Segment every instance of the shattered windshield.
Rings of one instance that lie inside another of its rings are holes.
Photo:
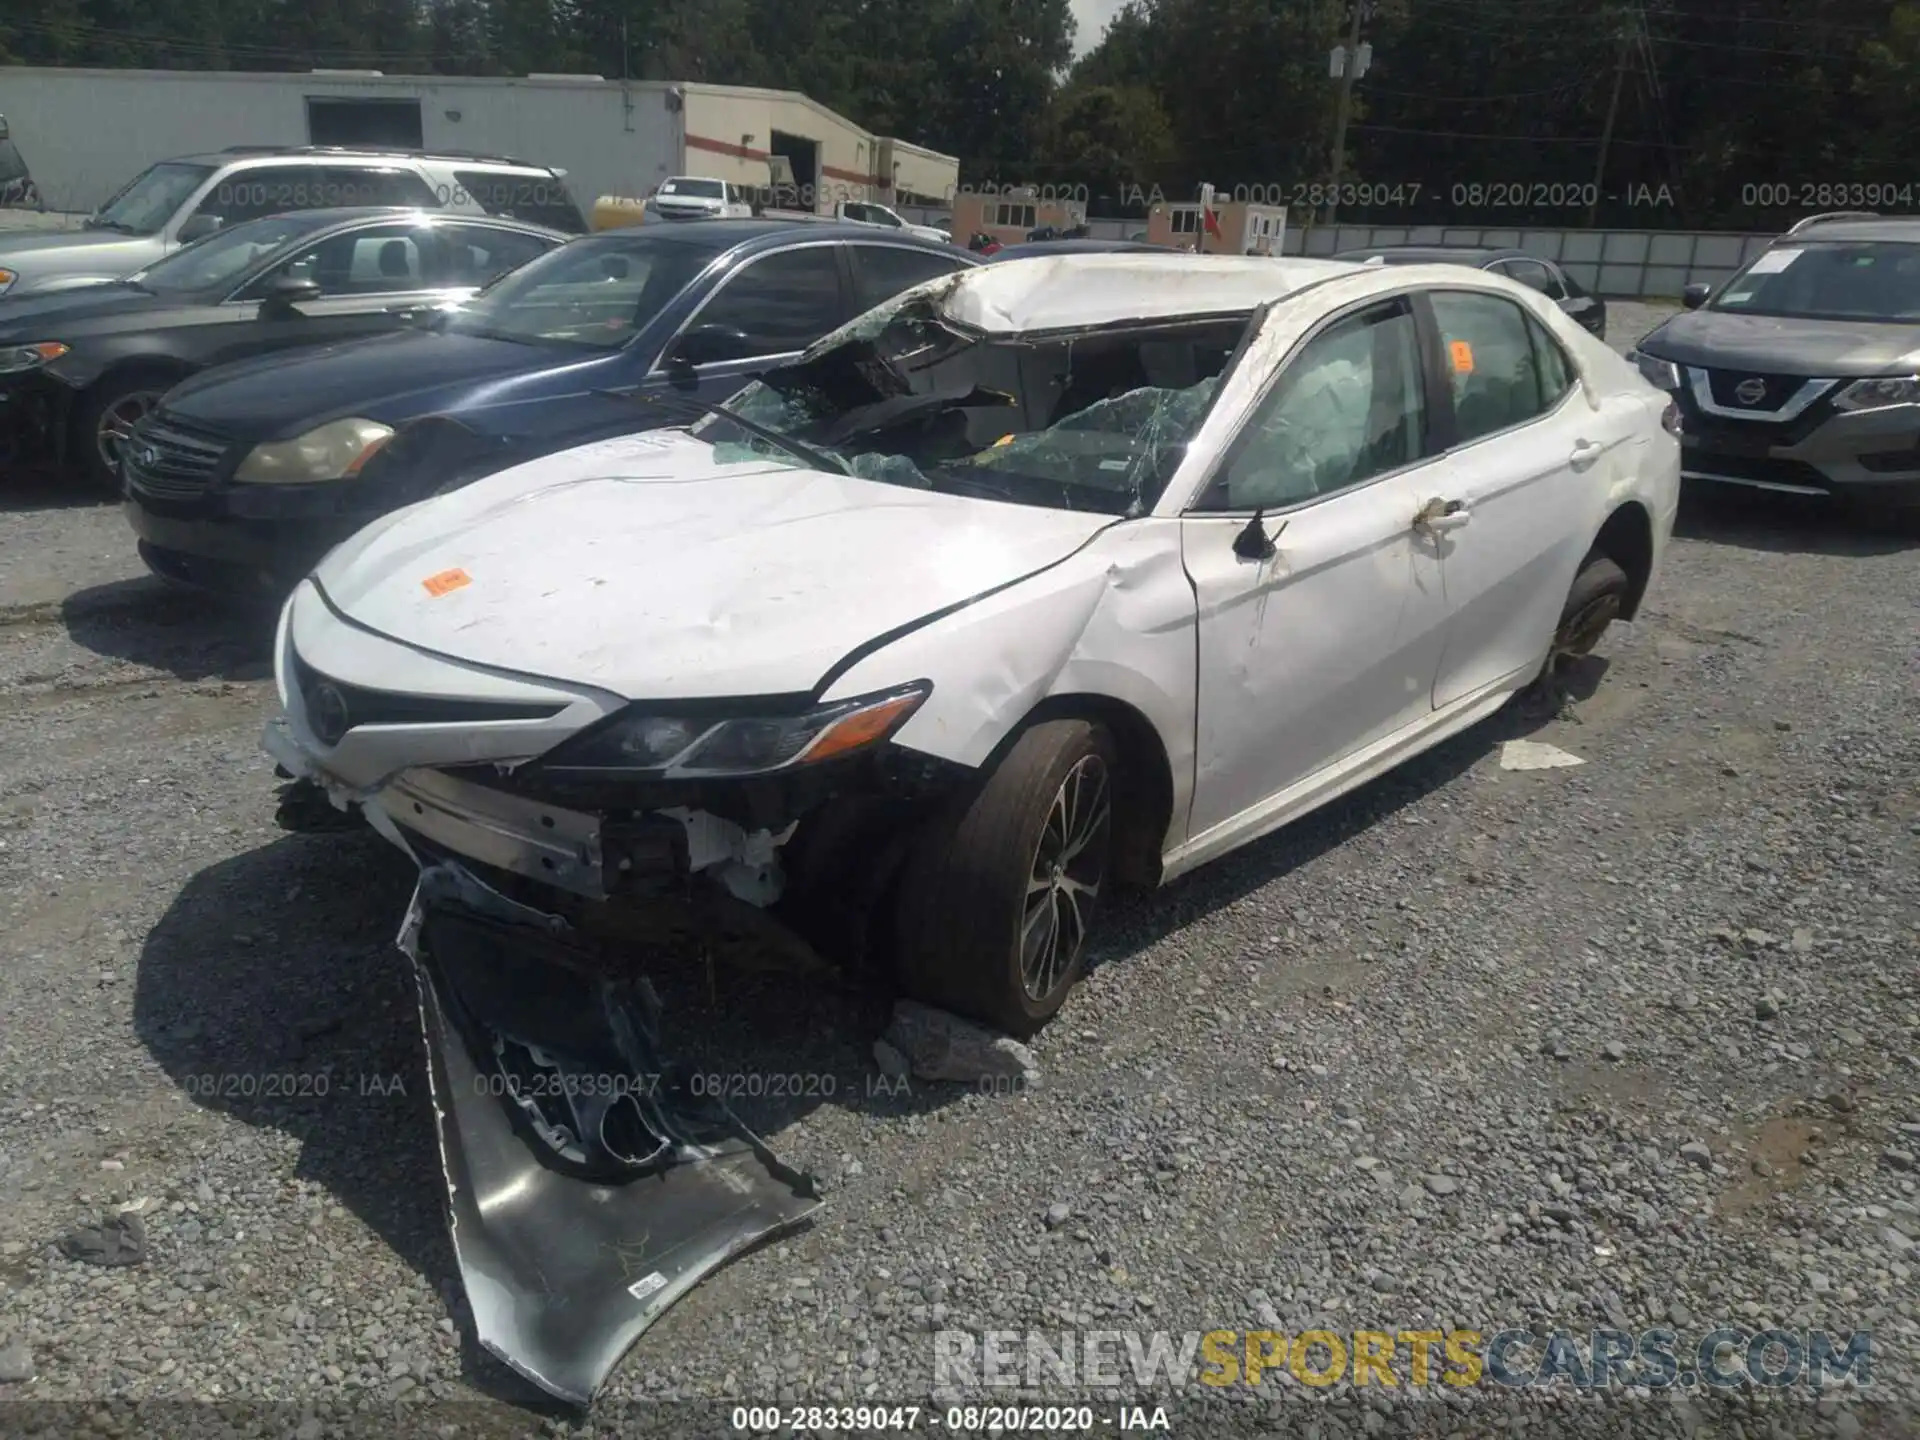
[[[748,423],[822,452],[855,476],[885,483],[1034,505],[1120,515],[1142,514],[1159,497],[1212,403],[1217,383],[1251,318],[1244,314],[1053,335],[985,334],[964,329],[937,314],[937,298],[915,295],[863,317],[791,364],[767,373],[724,407]],[[729,420],[723,411],[692,428],[716,446],[722,463],[751,459],[799,465],[799,458]]]

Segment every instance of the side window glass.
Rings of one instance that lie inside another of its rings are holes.
[[[258,167],[237,171],[220,178],[202,199],[194,214],[216,217],[228,226],[270,215],[317,208],[340,202],[328,200],[324,174],[318,166]]]
[[[864,312],[923,282],[952,273],[965,266],[960,257],[896,246],[855,244],[851,248],[856,268],[856,310]]]
[[[1411,312],[1401,301],[1342,320],[1309,342],[1287,366],[1240,434],[1225,468],[1215,479],[1201,508],[1232,511],[1284,508],[1343,490],[1421,459],[1425,432],[1425,404],[1418,340]]]
[[[395,224],[333,236],[279,264],[249,287],[249,298],[258,298],[283,279],[311,281],[319,285],[324,297],[408,292],[423,288],[423,241],[407,227]]]
[[[1527,326],[1540,379],[1544,409],[1552,409],[1573,386],[1573,368],[1562,347],[1533,317],[1528,316]]]
[[[480,287],[551,248],[541,238],[517,232],[470,225],[443,225],[437,230],[442,242],[445,273],[439,283],[451,287]]]
[[[737,331],[747,337],[750,356],[783,354],[802,350],[841,323],[840,278],[835,246],[814,245],[755,258],[725,281],[718,293],[693,321],[695,329],[711,326]]]
[[[1459,442],[1463,444],[1537,418],[1547,407],[1526,316],[1513,302],[1494,295],[1441,291],[1430,296],[1443,347],[1443,360],[1452,380],[1452,396]]]

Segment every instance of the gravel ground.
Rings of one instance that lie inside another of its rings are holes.
[[[762,971],[662,978],[681,1033],[735,1070],[831,1077],[832,1097],[744,1105],[784,1158],[818,1172],[831,1202],[816,1226],[725,1269],[669,1312],[614,1376],[611,1400],[926,1401],[934,1330],[1480,1329],[1871,1327],[1877,1409],[1731,1393],[1641,1408],[1557,1408],[1555,1434],[1864,1434],[1915,1410],[1920,1120],[1920,839],[1915,550],[1850,532],[1812,510],[1745,502],[1688,506],[1663,584],[1639,625],[1617,629],[1556,714],[1505,713],[1323,814],[1116,914],[1085,988],[1037,1046],[1043,1087],[1008,1097],[931,1084],[887,1094],[870,1060],[887,1002]],[[145,581],[114,510],[19,495],[0,518],[0,1402],[142,1400],[271,1402],[260,1432],[319,1437],[348,1402],[441,1403],[447,1427],[508,1434],[539,1424],[528,1393],[474,1347],[446,1239],[410,984],[390,947],[411,877],[378,841],[279,833],[257,732],[271,705],[262,622],[166,594]],[[1494,1394],[1358,1402],[1340,1387],[1316,1414],[1324,1435],[1522,1427]],[[1249,1433],[1313,1391],[1277,1376],[1178,1402],[1177,1434]],[[54,1239],[104,1207],[141,1199],[152,1252],[141,1267],[99,1270],[62,1258]],[[1585,765],[1523,774],[1499,768],[1500,741],[1523,737],[1565,748]],[[1615,334],[1636,339],[1658,313],[1618,306]]]

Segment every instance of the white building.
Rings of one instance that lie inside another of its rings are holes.
[[[787,158],[797,183],[823,212],[843,198],[898,205],[950,207],[959,180],[957,159],[896,139],[872,135],[802,94],[703,84],[607,80],[593,75],[472,78],[383,75],[377,72],[264,73],[0,67],[0,111],[48,209],[91,212],[151,162],[238,145],[368,144],[487,153],[561,168],[583,213],[602,195],[642,196],[669,174],[700,174],[764,187],[773,155]]]

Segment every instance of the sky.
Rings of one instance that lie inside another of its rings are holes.
[[[1071,0],[1071,8],[1077,23],[1076,52],[1083,55],[1097,43],[1107,24],[1122,7],[1124,0]]]

